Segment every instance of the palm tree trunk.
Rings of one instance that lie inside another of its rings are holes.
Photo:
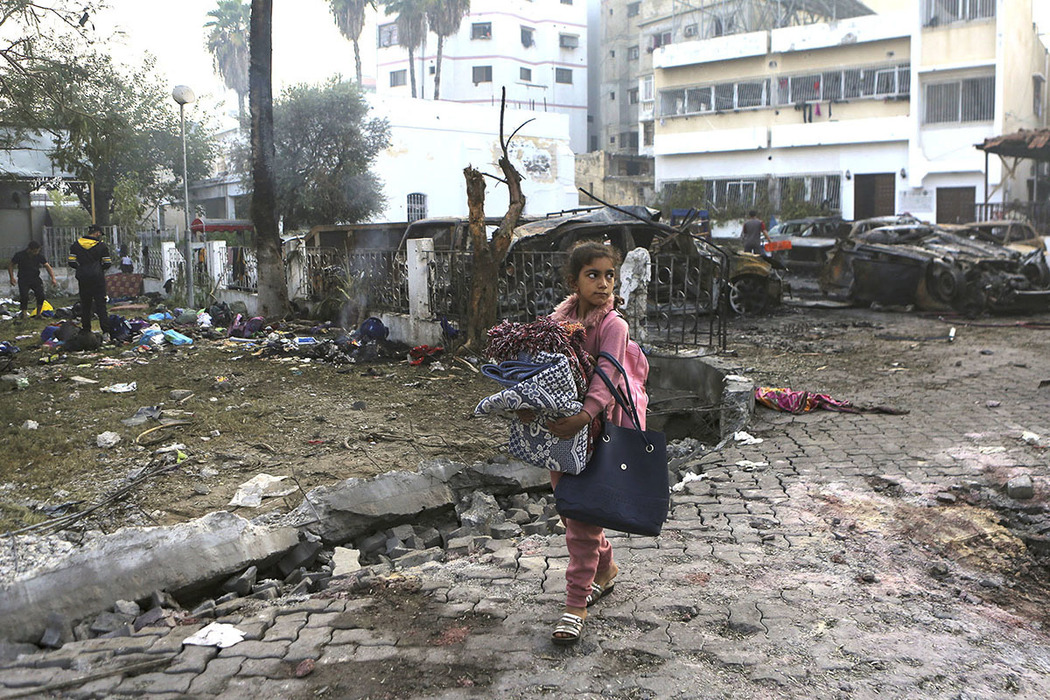
[[[287,312],[288,300],[277,218],[274,165],[275,152],[273,121],[272,70],[272,0],[251,0],[249,99],[251,117],[251,128],[253,188],[251,216],[255,228],[258,271],[258,291],[259,313],[266,317],[283,318]]]
[[[416,77],[414,65],[414,51],[410,48],[408,52],[409,54],[409,67],[411,86],[411,94],[413,98],[417,98],[416,81]]]
[[[362,89],[362,66],[360,49],[360,45],[358,40],[354,38],[353,43],[355,61],[356,77],[359,90]]]
[[[441,71],[442,67],[443,43],[443,37],[438,35],[436,55],[436,63],[434,89],[434,100],[438,100],[439,98]]]

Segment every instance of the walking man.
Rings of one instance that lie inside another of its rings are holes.
[[[765,223],[759,219],[755,210],[751,210],[748,214],[748,218],[744,223],[741,232],[740,240],[744,251],[761,255],[763,253],[762,240],[763,235],[768,240],[770,240],[766,230]]]
[[[97,313],[102,333],[109,333],[106,297],[105,272],[112,264],[108,247],[102,240],[102,228],[97,225],[90,225],[86,234],[71,245],[69,256],[69,266],[76,270],[81,308],[82,331],[91,332],[92,312]]]
[[[41,251],[41,244],[36,241],[31,241],[25,250],[20,251],[11,258],[8,268],[11,286],[15,286],[15,267],[18,271],[17,280],[21,313],[20,318],[25,319],[28,305],[29,291],[33,292],[37,307],[34,316],[39,316],[42,311],[45,299],[43,283],[40,274],[40,267],[44,267],[47,271],[53,286],[57,284],[56,278],[52,268]]]

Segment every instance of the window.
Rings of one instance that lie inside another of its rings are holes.
[[[769,81],[745,81],[738,83],[722,83],[716,85],[661,91],[660,115],[666,116],[703,113],[715,111],[731,111],[739,109],[770,106]]]
[[[639,60],[639,48],[636,44],[635,46],[630,46],[627,51],[627,56],[628,60]]]
[[[559,46],[563,48],[576,49],[579,45],[579,35],[561,34],[559,36]]]
[[[1033,75],[1033,112],[1036,117],[1042,117],[1044,109],[1043,89],[1044,89],[1045,78],[1040,75]]]
[[[634,17],[640,15],[640,10],[641,2],[632,2],[627,5],[627,17]]]
[[[698,24],[694,23],[692,24],[688,24],[683,27],[683,35],[688,38],[697,37],[699,33],[698,30]]]
[[[391,71],[390,76],[390,87],[404,86],[407,82],[407,70],[405,69]]]
[[[625,139],[626,145],[628,148],[637,149],[639,140],[637,131],[633,131],[621,136],[622,145]],[[633,173],[629,169],[628,175],[637,175],[637,172]]]
[[[396,23],[387,23],[379,26],[378,30],[379,34],[379,38],[378,42],[380,47],[386,47],[398,45],[398,38],[397,27]]]
[[[654,81],[653,76],[646,76],[641,80],[642,92],[642,97],[643,101],[653,101],[654,97]]]
[[[639,88],[633,88],[628,90],[628,100],[629,104],[639,104]]]
[[[474,40],[491,39],[491,22],[485,22],[483,23],[473,23],[471,29],[471,39]]]
[[[770,104],[787,105],[809,102],[869,98],[887,99],[907,96],[910,92],[910,64],[906,63],[863,68],[850,68],[826,71],[821,73],[782,76],[777,79],[775,95],[770,96]]]
[[[527,48],[531,47],[535,44],[534,37],[534,29],[529,27],[522,26],[520,30],[521,34],[521,42],[523,46]]]
[[[929,124],[991,121],[994,116],[994,100],[995,80],[994,76],[963,79],[958,81],[927,84],[925,88],[924,123]]]
[[[654,50],[662,46],[671,44],[671,32],[663,32],[661,33],[653,34],[651,37],[651,45]]]
[[[555,68],[555,79],[556,83],[567,84],[572,84],[573,82],[572,70],[564,68]]]
[[[643,145],[649,147],[654,146],[654,136],[655,126],[654,122],[643,122]]]
[[[611,58],[615,58],[615,49],[611,49],[610,52],[610,56]]]
[[[422,219],[427,218],[427,195],[423,193],[411,193],[407,195],[407,221],[411,222]]]
[[[610,91],[609,96],[610,101],[615,101],[616,94],[615,91]]]
[[[996,17],[996,0],[924,0],[923,13],[924,26],[931,28],[946,24],[992,18]]]
[[[573,0],[561,0],[561,4],[571,5],[573,4]]]
[[[519,70],[519,80],[526,82],[532,82],[532,72],[531,68],[520,67]]]
[[[492,66],[472,66],[472,79],[475,84],[492,81]]]

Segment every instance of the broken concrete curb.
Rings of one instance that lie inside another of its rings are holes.
[[[454,507],[462,496],[477,491],[501,495],[547,487],[550,483],[548,471],[513,460],[497,460],[468,465],[445,459],[425,461],[416,472],[389,472],[367,479],[352,478],[335,485],[318,487],[308,492],[306,501],[289,514],[284,522],[320,536],[328,546],[343,544],[378,529],[412,521],[420,516]]]
[[[232,575],[252,564],[268,560],[296,546],[299,541],[297,530],[290,527],[263,528],[229,512],[215,512],[193,521],[168,527],[128,528],[95,540],[84,548],[59,561],[55,567],[14,582],[0,590],[0,639],[12,642],[38,643],[45,630],[49,613],[56,613],[70,619],[79,619],[109,609],[115,600],[139,600],[160,589],[174,591]]]

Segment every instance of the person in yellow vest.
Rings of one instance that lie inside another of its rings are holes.
[[[68,261],[71,268],[75,269],[78,283],[81,308],[82,331],[90,332],[93,312],[98,314],[100,328],[103,333],[109,334],[108,315],[106,307],[106,295],[105,272],[112,264],[108,247],[102,240],[102,228],[97,225],[91,225],[86,234],[71,245]]]

